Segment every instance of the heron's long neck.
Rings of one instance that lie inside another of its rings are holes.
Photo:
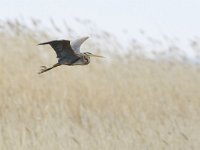
[[[84,60],[85,64],[89,64],[90,62],[90,56],[89,56],[86,54],[85,53]]]

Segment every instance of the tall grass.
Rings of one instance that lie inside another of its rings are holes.
[[[54,51],[48,46],[36,46],[37,43],[42,42],[50,37],[44,33],[38,31],[34,33],[33,31],[24,28],[20,29],[22,25],[11,24],[11,29],[17,28],[11,32],[15,34],[8,33],[6,29],[2,30],[0,34],[0,144],[0,150],[63,150],[67,149],[88,150],[145,150],[149,149],[158,150],[164,149],[183,150],[194,149],[198,150],[200,146],[200,75],[197,66],[175,62],[161,61],[153,61],[149,60],[128,55],[130,57],[120,56],[108,56],[113,60],[108,62],[106,59],[92,59],[92,63],[87,66],[62,66],[41,75],[37,75],[40,65],[53,65],[56,61]],[[90,45],[94,48],[96,44],[89,41],[83,46]],[[127,59],[126,61],[120,60],[119,59]]]

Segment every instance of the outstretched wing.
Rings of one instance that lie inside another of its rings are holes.
[[[37,44],[40,45],[50,44],[51,46],[55,51],[57,55],[57,58],[61,59],[64,58],[68,60],[70,61],[68,62],[70,62],[79,58],[79,56],[75,54],[75,53],[72,49],[71,44],[70,46],[70,41],[66,40],[54,40],[56,41],[51,41],[43,43]]]
[[[84,38],[77,39],[74,41],[73,41],[70,43],[72,48],[73,49],[75,53],[80,53],[80,48],[83,42],[87,40],[89,37],[82,37]]]

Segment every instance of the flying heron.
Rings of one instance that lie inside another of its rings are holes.
[[[89,52],[80,53],[80,48],[83,42],[87,40],[88,38],[89,37],[84,37],[82,38],[81,38],[71,42],[68,40],[57,40],[41,43],[37,45],[42,45],[49,44],[55,51],[57,55],[58,61],[59,62],[53,65],[53,66],[48,68],[45,66],[41,66],[41,69],[39,73],[40,74],[50,70],[61,65],[70,65],[68,66],[77,65],[88,65],[90,62],[90,57],[99,57],[103,58],[103,56],[95,55]]]

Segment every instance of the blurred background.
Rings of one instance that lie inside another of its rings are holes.
[[[43,149],[48,150],[81,149],[85,150],[104,149],[114,150],[151,149],[178,149],[185,150],[191,149],[198,150],[200,146],[200,121],[199,117],[200,111],[200,73],[199,69],[200,57],[200,22],[198,18],[200,11],[200,2],[196,0],[172,0],[168,1],[160,0],[126,0],[122,1],[106,0],[87,0],[83,1],[77,0],[70,1],[66,0],[18,0],[14,1],[8,0],[0,0],[1,7],[0,12],[0,113],[0,149],[31,150]],[[90,37],[81,47],[82,51],[87,51],[105,56],[105,59],[92,59],[90,64],[86,66],[62,66],[41,75],[36,74],[42,65],[50,66],[57,62],[55,53],[50,46],[35,46],[39,43],[52,40],[61,39],[73,40],[86,36]]]

